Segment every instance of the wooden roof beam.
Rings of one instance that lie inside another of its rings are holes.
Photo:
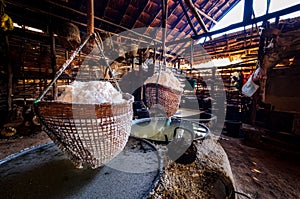
[[[205,24],[200,15],[197,11],[197,9],[194,5],[192,1],[193,0],[184,0],[186,4],[192,12],[198,21],[201,27],[204,31],[206,33],[208,33],[209,32]]]
[[[187,19],[189,25],[194,33],[194,35],[198,35],[196,30],[188,14],[186,9],[183,4],[182,0],[179,0],[180,6],[182,7],[184,14]]]
[[[147,36],[130,29],[120,25],[114,23],[104,19],[97,16],[94,16],[94,19],[102,22],[115,27],[118,28],[125,30],[134,34],[141,37],[141,38],[145,38],[148,42],[148,40],[152,41],[153,39],[153,38]],[[54,1],[45,0],[46,2],[56,6],[67,10],[73,12],[82,16],[87,17],[87,14],[77,10],[71,8],[66,6],[64,6],[58,3],[52,2]],[[57,18],[63,19],[67,21],[71,21],[76,24],[83,25],[82,23],[79,23],[73,20],[67,19],[64,17],[53,14],[40,10],[38,10],[42,13],[54,16],[55,17],[59,17]],[[161,41],[154,39],[154,41],[158,43],[161,43]],[[11,2],[12,4],[14,3],[12,2]],[[98,30],[100,29],[98,28],[97,28]]]
[[[198,22],[201,28],[199,31],[196,30],[194,31],[197,32],[196,36],[197,34],[198,36],[198,32],[202,29],[205,33],[208,33],[208,29],[205,24],[200,15],[203,12],[198,9],[193,3],[192,0],[185,0],[185,2],[188,7],[194,15]],[[181,43],[181,46],[176,49],[175,52],[177,54],[179,54],[183,52],[185,47],[188,46],[185,43]],[[210,17],[206,15],[207,16],[205,16],[208,20]],[[210,38],[212,41],[211,35]],[[216,22],[217,21],[213,20],[214,21]]]
[[[250,21],[253,13],[253,0],[247,0],[246,2],[245,0],[244,6],[244,10],[243,21],[245,22]]]
[[[89,35],[94,33],[94,0],[89,0],[88,2],[87,23],[87,34]]]
[[[124,18],[124,17],[128,11],[129,10],[129,6],[131,2],[132,1],[127,1],[127,5],[126,3],[127,7],[122,13],[122,17],[123,16],[119,23],[119,25],[122,25]]]
[[[284,15],[299,11],[300,9],[300,4],[298,4],[293,6],[292,6],[278,11],[261,16],[250,20],[246,22],[241,22],[233,24],[221,29],[214,31],[206,33],[201,34],[203,35],[194,36],[193,39],[199,39],[207,36],[211,36],[216,34],[223,33],[227,31],[241,27],[242,27],[258,23],[259,22],[260,22],[274,18]]]
[[[249,20],[251,21],[245,22],[241,22],[233,24],[221,29],[214,31],[206,33],[200,34],[202,35],[193,36],[190,38],[186,38],[172,41],[166,43],[167,46],[181,43],[188,42],[191,38],[197,40],[205,37],[226,32],[230,30],[246,26],[250,25],[266,20],[295,12],[299,11],[300,9],[300,4],[298,4],[288,8],[278,11],[265,15]]]
[[[176,8],[178,4],[174,4],[173,7],[168,6],[168,11],[167,9],[168,14],[167,19],[168,21],[168,17],[172,15],[176,9]],[[173,28],[176,27],[180,20],[178,21],[179,20],[176,21],[174,27],[172,27],[170,27],[174,29],[169,30],[167,31],[171,31],[167,34],[171,34],[171,32],[176,28]],[[181,19],[179,15],[178,18],[180,18]],[[157,37],[157,34],[156,35]]]
[[[151,3],[151,1],[145,1],[147,2],[143,7],[143,9],[139,9],[139,12],[138,17],[137,17],[135,22],[132,27],[133,29],[136,28],[136,27],[138,23],[137,23],[139,19],[144,11],[148,3]]]
[[[213,19],[213,18],[209,16],[205,13],[199,9],[197,7],[196,9],[198,13],[206,18],[216,24],[217,22],[217,21]]]

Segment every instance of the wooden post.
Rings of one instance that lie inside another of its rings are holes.
[[[197,32],[188,14],[186,9],[183,4],[182,0],[179,0],[180,5],[185,15],[185,17],[186,17],[190,27],[191,27],[192,31],[193,31],[194,35],[197,35]]]
[[[24,59],[26,52],[26,46],[25,48],[26,39],[23,39],[22,42],[22,53],[20,54],[21,58],[20,57],[22,65],[21,66],[22,73],[23,93],[24,91],[23,95],[24,105],[26,105],[26,79],[25,72]],[[26,26],[22,25],[22,32],[25,36],[26,29],[25,31],[25,27]],[[42,93],[41,89],[40,87],[40,90]]]
[[[142,62],[143,55],[142,57],[142,52],[140,49],[139,58],[139,66],[138,79],[139,83],[143,81],[143,74],[144,76],[142,66],[143,60]],[[137,93],[138,91],[137,101],[142,101],[143,91],[142,87],[143,86],[139,87]],[[143,85],[143,83],[139,84],[142,85]]]
[[[167,21],[167,8],[168,10],[167,4],[167,0],[162,0],[162,57],[163,67],[166,68],[166,59],[165,55],[166,47],[166,37]]]
[[[206,26],[206,25],[200,15],[198,11],[197,12],[197,8],[194,5],[192,0],[185,0],[185,2],[188,7],[194,15],[198,22],[201,27],[205,33],[208,33],[209,32],[207,27]],[[209,36],[211,40],[212,40],[211,36]]]
[[[153,52],[154,50],[153,55],[153,67],[155,73],[156,58],[156,48],[154,48]]]
[[[249,22],[251,19],[253,11],[253,0],[246,0],[244,4],[244,11],[243,22]]]
[[[191,40],[190,46],[191,44],[190,48],[191,46],[190,51],[190,68],[191,70],[193,66],[193,62],[194,48],[194,40]]]
[[[7,98],[8,104],[8,111],[12,111],[12,109],[13,103],[12,105],[13,99],[12,100],[13,92],[13,74],[11,62],[10,57],[10,51],[8,35],[5,35],[5,42],[7,53],[7,64],[8,80],[8,94]]]
[[[216,75],[216,67],[213,67],[212,70],[212,80],[211,89],[211,93],[214,94],[215,93],[215,89]]]
[[[39,63],[37,63],[39,67],[39,74],[38,72],[39,76],[38,74],[39,78],[39,82],[42,82],[43,78],[41,66],[41,59],[42,59],[41,55],[42,49],[41,48],[41,44],[38,45],[40,45],[39,52],[39,59],[37,59],[37,62]],[[26,105],[26,99],[24,96],[24,101]],[[40,90],[42,94],[42,90],[40,85]],[[26,93],[25,90],[24,88],[24,93]],[[45,80],[45,77],[44,78]]]
[[[89,36],[90,34],[94,33],[94,0],[89,0],[88,3],[88,7],[87,12],[88,10],[87,17],[87,22],[88,26],[87,27],[87,32]]]
[[[134,71],[135,67],[134,58],[133,56],[131,60],[132,62],[131,61],[132,66],[132,71]]]
[[[55,77],[56,71],[56,57],[55,40],[54,34],[51,28],[50,33],[50,42],[51,58],[51,63],[53,78]],[[57,84],[56,81],[53,85],[52,90],[53,88],[52,93],[53,99],[56,100],[58,96]]]

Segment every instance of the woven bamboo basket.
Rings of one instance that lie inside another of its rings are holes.
[[[126,102],[118,104],[111,104],[107,103],[99,104],[79,104],[51,101],[40,101],[35,104],[35,111],[38,116],[45,131],[48,135],[58,147],[59,149],[63,151],[74,164],[79,168],[86,165],[93,168],[99,167],[113,159],[118,153],[122,151],[126,144],[131,130],[131,125],[133,113],[132,108],[133,96],[129,94],[123,94],[123,98]]]
[[[171,117],[173,115],[177,112],[180,103],[182,92],[183,91],[180,91],[166,87],[162,85],[153,83],[149,83],[145,85],[145,89],[146,101],[149,108],[150,108],[154,105],[157,104],[161,105],[164,109],[167,118]]]

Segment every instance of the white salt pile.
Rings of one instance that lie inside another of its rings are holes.
[[[166,71],[161,71],[161,73],[156,73],[152,76],[147,79],[144,84],[153,83],[157,83],[166,87],[171,88],[175,90],[182,91],[183,89],[181,85],[179,80],[175,77],[172,71],[167,69]],[[158,79],[158,75],[159,75],[159,79]],[[157,78],[158,80],[157,82]]]
[[[65,90],[62,94],[58,99],[58,101],[73,103],[93,104],[110,103],[115,104],[124,102],[124,98],[123,100],[122,95],[118,90],[116,90],[110,82],[102,81],[93,81],[85,82],[75,81],[71,84],[66,86]]]

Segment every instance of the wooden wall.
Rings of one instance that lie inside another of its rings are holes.
[[[8,90],[7,85],[8,81],[7,74],[7,52],[5,42],[5,36],[1,36],[0,39],[0,125],[3,124],[4,121],[7,113],[7,98]]]
[[[274,106],[274,110],[281,111],[296,112],[300,112],[300,74],[300,63],[296,60],[294,60],[294,64],[285,67],[275,68],[269,71],[266,90],[266,102]]]

